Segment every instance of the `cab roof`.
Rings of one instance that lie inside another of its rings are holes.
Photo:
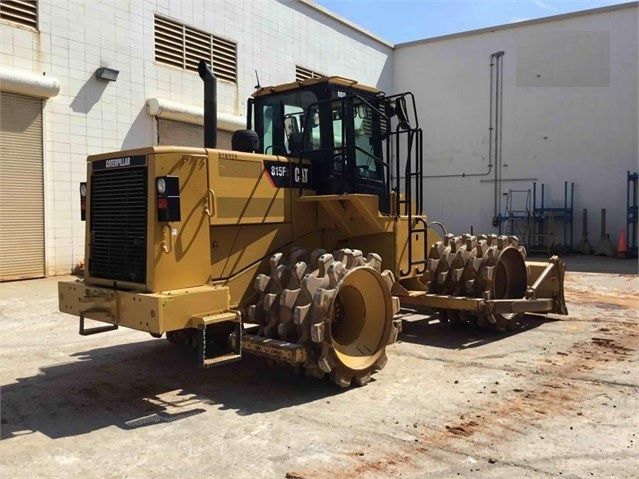
[[[274,93],[294,90],[299,88],[323,83],[350,88],[374,94],[381,93],[381,91],[376,88],[360,84],[357,81],[338,76],[321,76],[323,77],[313,78],[297,81],[290,83],[273,86],[262,87],[257,89],[252,96],[257,97]]]

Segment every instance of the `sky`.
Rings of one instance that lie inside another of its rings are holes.
[[[351,21],[368,31],[394,44],[522,21],[623,3],[623,0],[610,1],[600,0],[313,0],[318,4],[338,15]]]

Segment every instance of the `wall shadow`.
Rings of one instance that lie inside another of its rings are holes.
[[[100,99],[110,82],[102,81],[97,80],[93,73],[80,89],[70,104],[71,109],[75,112],[85,114],[89,113],[93,107]]]
[[[122,143],[121,149],[125,150],[151,146],[156,144],[153,137],[153,124],[154,118],[148,114],[145,105],[139,112],[130,127]]]
[[[559,320],[541,315],[524,315],[512,331],[504,333],[493,330],[480,329],[469,325],[453,326],[439,322],[436,314],[426,314],[410,315],[417,319],[404,320],[402,325],[403,331],[399,338],[401,341],[416,344],[446,349],[463,349],[476,348],[514,336],[536,328],[545,323]],[[405,311],[410,314],[414,311]]]
[[[211,369],[201,369],[195,366],[193,353],[162,340],[152,340],[139,343],[119,345],[85,351],[74,355],[74,362],[43,368],[37,375],[17,379],[15,383],[2,386],[2,423],[0,440],[37,432],[52,438],[75,436],[114,425],[125,430],[129,430],[177,420],[209,411],[211,405],[223,410],[233,410],[242,416],[273,411],[339,394],[345,390],[325,381],[307,378],[282,368],[271,368],[260,358],[248,357],[239,362]],[[176,398],[167,402],[166,396]]]

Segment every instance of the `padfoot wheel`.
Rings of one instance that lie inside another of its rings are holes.
[[[517,237],[510,236],[482,235],[478,236],[464,235],[456,237],[449,233],[440,241],[433,245],[429,253],[426,271],[423,279],[430,293],[445,295],[491,299],[523,299],[526,290],[527,276],[525,261],[526,252],[524,248],[519,246]],[[454,326],[468,323],[481,328],[487,328],[505,332],[514,328],[521,314],[476,314],[463,311],[443,310],[439,312],[440,320]]]
[[[307,376],[322,377],[327,374],[336,385],[346,387],[352,384],[363,385],[369,381],[373,371],[383,368],[386,362],[385,346],[397,339],[398,325],[392,321],[399,308],[399,300],[389,294],[395,279],[390,271],[381,271],[381,257],[370,253],[365,259],[361,251],[344,249],[331,254],[318,249],[312,253],[310,262],[301,260],[306,254],[301,250],[294,250],[287,262],[280,253],[271,259],[271,276],[259,275],[254,284],[261,297],[256,304],[248,308],[248,321],[258,323],[263,336],[305,345],[308,353],[308,361],[303,366]]]

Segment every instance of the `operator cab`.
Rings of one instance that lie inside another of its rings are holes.
[[[384,95],[379,90],[361,85],[354,81],[338,77],[324,77],[278,86],[258,89],[249,103],[249,110],[254,110],[254,126],[249,115],[249,129],[254,128],[259,138],[259,151],[265,154],[285,156],[291,159],[310,160],[312,164],[312,187],[320,195],[355,193],[378,195],[380,212],[389,213],[390,194],[389,181],[390,171],[384,159],[383,142],[386,136],[384,126],[388,124],[383,105]]]

